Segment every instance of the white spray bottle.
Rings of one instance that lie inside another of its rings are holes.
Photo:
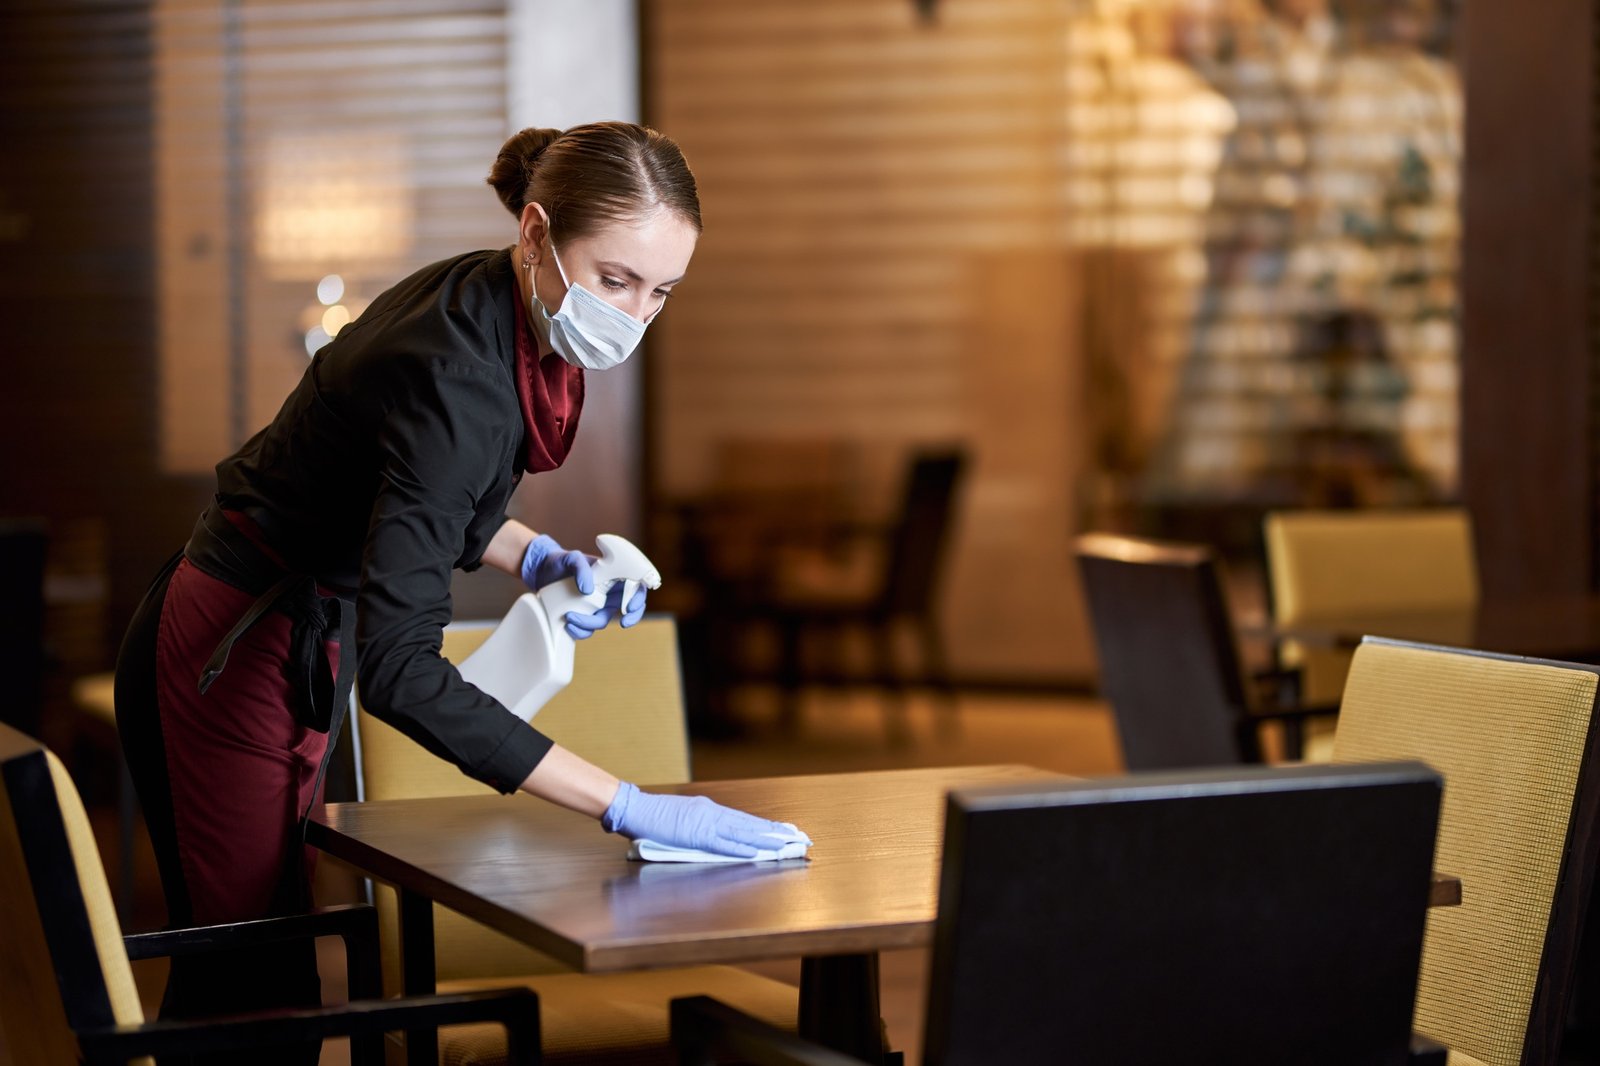
[[[641,550],[622,536],[601,533],[596,539],[600,557],[593,566],[594,590],[584,596],[570,577],[520,596],[485,642],[459,665],[460,675],[527,722],[558,692],[572,680],[576,643],[566,630],[563,617],[569,612],[592,613],[603,607],[611,586],[622,583],[621,603],[626,606],[640,585],[653,590],[661,585],[660,573]]]

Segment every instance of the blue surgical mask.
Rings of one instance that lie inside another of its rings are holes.
[[[558,270],[567,290],[560,308],[552,315],[535,293],[535,303],[546,326],[551,346],[569,364],[591,370],[606,370],[622,364],[637,347],[647,326],[602,298],[568,279],[552,241],[551,248]]]

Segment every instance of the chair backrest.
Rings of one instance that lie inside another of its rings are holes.
[[[1357,614],[1412,610],[1427,611],[1470,608],[1477,602],[1479,591],[1470,515],[1462,508],[1272,512],[1263,521],[1270,594],[1275,621],[1284,624]],[[1290,641],[1283,649],[1284,663],[1301,667],[1303,699],[1309,704],[1337,703],[1351,655],[1346,649],[1307,648]]]
[[[1105,534],[1087,534],[1076,538],[1075,548],[1098,651],[1101,694],[1111,703],[1127,768],[1136,771],[1261,761],[1258,736],[1247,720],[1243,673],[1217,558],[1202,545],[1169,543]]]
[[[981,1062],[1080,1062],[1108,1066],[1171,1062],[1225,1062],[1233,1066],[1345,1066],[1405,1063],[1429,891],[1441,779],[1425,765],[1402,763],[1359,767],[1232,768],[1147,774],[1054,786],[1018,786],[953,793],[949,800],[930,982],[924,1061],[931,1064]]]
[[[964,451],[918,453],[908,465],[900,509],[888,548],[882,606],[888,613],[915,614],[925,613],[935,601],[942,567],[955,517],[958,490],[966,462]]]
[[[671,616],[651,615],[626,631],[613,626],[578,644],[573,681],[537,714],[535,725],[558,744],[623,778],[641,784],[677,784],[689,780],[689,755],[675,622]],[[360,761],[367,800],[469,795],[492,791],[363,710],[359,710]],[[435,907],[436,967],[439,979],[524,975],[568,969],[548,956],[445,909]],[[394,892],[381,885],[374,898],[379,911],[387,991],[398,990],[398,913]],[[479,646],[494,629],[496,622],[463,622],[445,627],[442,655],[458,663]]]
[[[1416,757],[1442,772],[1448,782],[1439,834],[1437,866],[1463,880],[1463,904],[1436,911],[1430,918],[1420,980],[1416,1029],[1490,1066],[1555,1062],[1581,924],[1597,857],[1597,807],[1600,797],[1594,774],[1596,668],[1368,638],[1356,651],[1346,687],[1333,749],[1336,762]]]
[[[81,798],[61,762],[41,744],[0,723],[0,933],[0,1020],[12,1062],[76,1062],[75,1030],[140,1024],[144,1019],[108,883]]]

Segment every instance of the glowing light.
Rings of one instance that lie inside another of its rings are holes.
[[[322,316],[321,329],[330,337],[337,336],[340,330],[351,321],[351,315],[348,308],[341,304],[335,304],[327,309]]]
[[[330,334],[320,325],[316,325],[306,332],[304,340],[308,357],[315,355],[317,351],[331,340]]]
[[[339,302],[345,293],[345,284],[341,276],[337,274],[330,274],[325,276],[318,282],[317,289],[318,301],[324,305],[333,305]]]

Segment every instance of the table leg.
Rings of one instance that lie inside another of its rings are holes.
[[[803,959],[799,1005],[799,1032],[802,1037],[870,1063],[884,1062],[886,1043],[879,1002],[879,957],[877,953],[862,954],[809,957]]]
[[[432,995],[436,990],[436,974],[433,921],[433,903],[429,898],[403,888],[398,890],[400,918],[400,949],[403,989],[405,996]],[[407,1031],[406,1036],[407,1066],[438,1066],[437,1029]]]

